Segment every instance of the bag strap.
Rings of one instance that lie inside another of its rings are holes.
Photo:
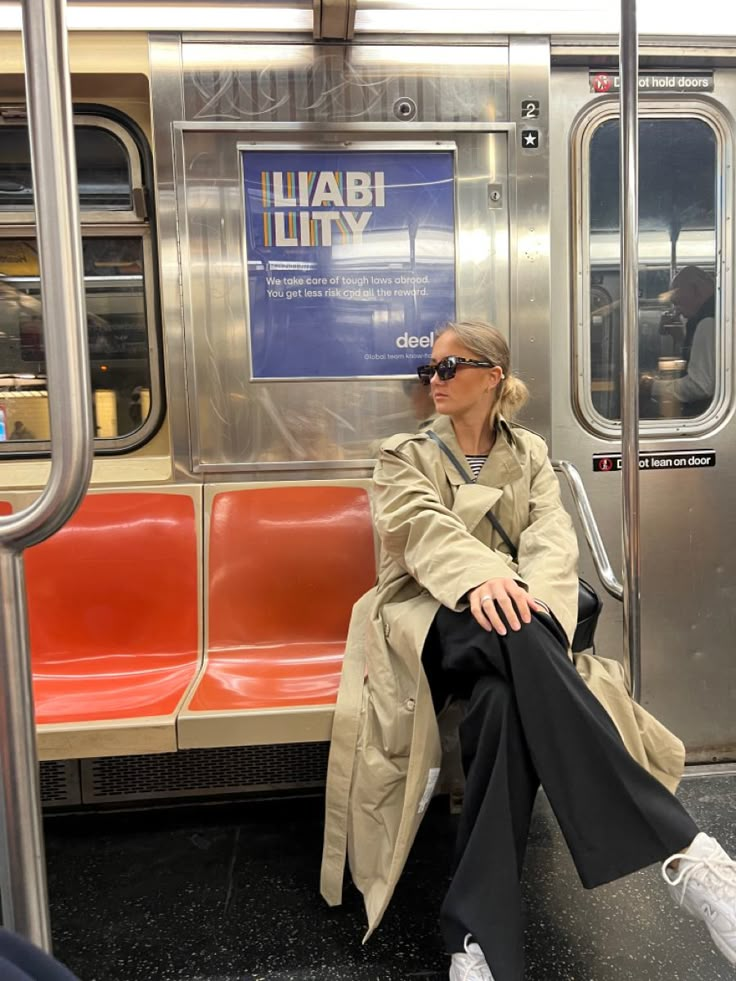
[[[433,430],[429,429],[424,433],[436,443],[441,450],[453,464],[466,483],[470,484],[475,483],[452,451],[440,437]],[[509,550],[514,562],[518,557],[518,551],[495,515],[492,510],[489,510],[486,515],[497,532]]]

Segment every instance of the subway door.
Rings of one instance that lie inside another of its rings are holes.
[[[640,87],[639,357],[641,378],[641,463],[642,704],[684,739],[692,763],[732,759],[736,750],[736,548],[736,525],[731,486],[736,468],[736,423],[733,418],[733,171],[733,112],[736,105],[736,75],[727,71],[684,75],[663,69]],[[620,381],[619,148],[618,98],[615,77],[577,68],[555,70],[552,75],[551,138],[551,429],[554,456],[572,461],[580,469],[615,570],[621,569]],[[598,638],[598,654],[622,659],[622,605],[607,597]],[[586,555],[583,572],[594,575]]]

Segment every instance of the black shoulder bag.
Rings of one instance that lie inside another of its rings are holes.
[[[571,644],[573,652],[578,653],[593,647],[596,627],[603,604],[595,589],[584,579],[579,578],[577,626]],[[426,430],[426,435],[434,441],[453,464],[467,484],[474,482],[453,453],[440,437],[433,430]],[[518,560],[518,551],[492,510],[488,510],[487,517],[507,547],[514,561]]]

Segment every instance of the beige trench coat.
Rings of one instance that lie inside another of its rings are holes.
[[[401,873],[439,774],[441,751],[437,722],[421,659],[425,639],[440,604],[457,611],[467,607],[466,592],[492,577],[514,577],[526,586],[530,594],[548,605],[570,638],[575,630],[577,607],[577,541],[570,517],[561,505],[558,481],[550,465],[545,443],[538,435],[500,420],[498,439],[475,484],[467,484],[439,448],[424,433],[395,436],[383,443],[374,476],[375,519],[382,546],[377,585],[354,605],[334,721],[328,772],[321,891],[330,906],[341,903],[346,850],[353,880],[364,896],[370,934],[380,922]],[[576,668],[612,717],[631,754],[669,789],[675,789],[685,763],[682,743],[628,696],[620,663],[590,655],[576,655]],[[459,459],[463,458],[448,417],[439,417],[432,426]],[[491,507],[519,552],[515,564],[485,514]]]

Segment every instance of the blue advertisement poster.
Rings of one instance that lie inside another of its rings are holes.
[[[455,316],[455,263],[454,164],[452,151],[340,151],[256,150],[241,150],[243,160],[251,358],[253,379],[334,378],[412,374],[417,365],[428,361],[436,326]]]

